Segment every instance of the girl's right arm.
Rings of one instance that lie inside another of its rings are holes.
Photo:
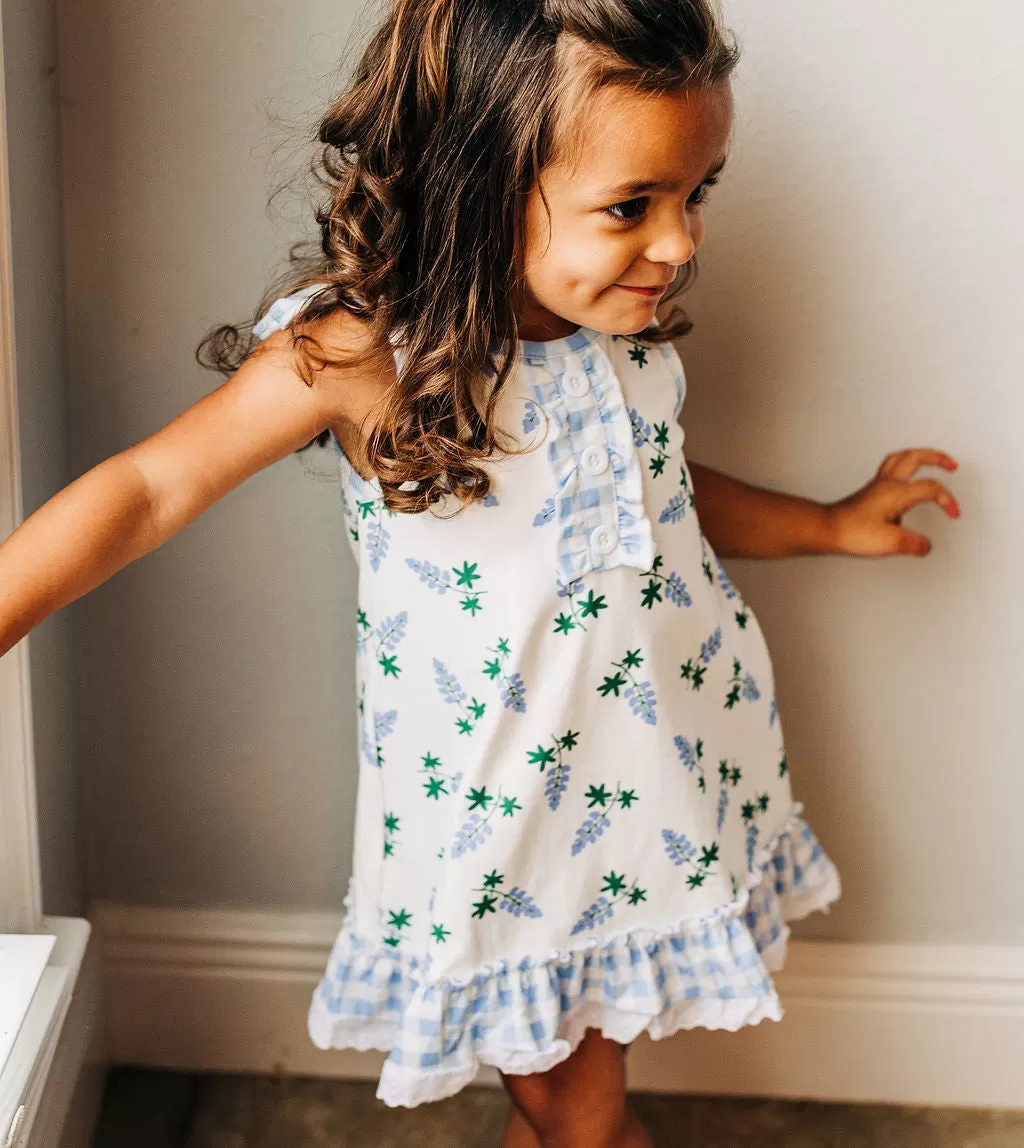
[[[304,446],[329,426],[353,429],[393,378],[393,362],[363,361],[358,367],[326,368],[309,387],[297,372],[288,332],[276,332],[256,347],[229,379],[150,437],[103,461],[58,492],[0,543],[0,656],[52,613],[98,586],[127,564],[161,545],[219,499],[252,475]],[[364,331],[345,311],[303,326],[329,350],[365,348]]]

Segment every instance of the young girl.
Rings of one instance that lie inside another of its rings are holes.
[[[378,1096],[407,1107],[455,1094],[486,1064],[497,1066],[513,1101],[506,1145],[646,1145],[649,1141],[625,1102],[623,1048],[644,1031],[656,1039],[690,1026],[734,1029],[782,1014],[769,972],[781,965],[790,921],[829,904],[839,893],[838,875],[793,800],[771,666],[758,621],[725,572],[718,556],[927,554],[929,540],[901,526],[905,511],[928,500],[960,514],[943,484],[914,477],[921,465],[957,466],[939,450],[892,453],[864,488],[830,505],[752,487],[683,458],[684,372],[672,341],[690,328],[679,311],[656,316],[670,284],[686,285],[705,231],[704,202],[725,161],[733,117],[729,78],[738,56],[708,0],[395,0],[364,54],[351,87],[323,118],[322,250],[268,296],[251,334],[225,326],[204,340],[200,357],[232,377],[164,428],[86,473],[33,514],[0,548],[2,651],[45,617],[159,545],[252,473],[317,440],[337,451],[346,526],[360,567],[356,627],[359,732],[356,849],[346,917],[311,1005],[308,1027],[318,1046],[387,1049]]]

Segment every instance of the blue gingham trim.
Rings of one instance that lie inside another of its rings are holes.
[[[262,340],[275,331],[283,329],[290,324],[308,298],[322,290],[324,284],[314,284],[274,301],[253,328],[252,332],[255,337]]]
[[[557,485],[554,500],[558,533],[556,560],[559,580],[564,586],[590,572],[625,565],[647,570],[654,560],[655,550],[651,523],[644,508],[642,472],[625,403],[600,332],[582,328],[569,337],[549,343],[523,343],[522,355],[531,366],[545,366],[554,378],[533,384],[533,394],[552,421],[547,453]],[[583,461],[587,448],[607,451],[609,465],[597,476],[589,472]],[[580,363],[590,385],[582,397],[569,392],[564,384],[567,373],[580,370]],[[604,553],[595,543],[595,531],[613,543]],[[557,353],[550,354],[550,346],[557,346]]]
[[[825,907],[839,895],[838,874],[796,806],[786,828],[759,860],[761,877],[738,912],[731,906],[706,918],[684,920],[672,931],[634,930],[604,944],[483,971],[467,982],[430,981],[420,959],[357,936],[343,925],[309,1010],[309,1032],[318,1047],[376,1048],[389,1051],[377,1095],[389,1104],[411,1106],[453,1094],[474,1078],[482,1062],[506,1072],[542,1072],[568,1055],[587,1027],[598,1027],[610,1038],[628,1043],[645,1030],[656,1040],[684,1027],[735,1028],[782,1016],[768,967],[780,968],[789,931],[785,921]]]

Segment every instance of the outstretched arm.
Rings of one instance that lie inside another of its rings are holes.
[[[228,381],[206,395],[150,437],[101,462],[54,495],[0,543],[0,657],[49,615],[88,592],[131,562],[160,546],[215,502],[252,475],[307,444],[328,426],[341,428],[343,435],[358,425],[393,379],[394,364],[389,352],[384,361],[368,353],[369,341],[363,328],[341,311],[308,325],[329,354],[359,352],[350,366],[322,370],[310,387],[297,373],[289,334],[278,331],[257,347]]]
[[[928,538],[903,527],[900,519],[910,508],[924,502],[937,502],[953,519],[960,515],[958,504],[946,487],[934,479],[912,479],[919,467],[930,464],[954,471],[958,464],[951,456],[937,450],[918,448],[888,454],[875,475],[864,487],[836,503],[823,503],[754,486],[699,464],[688,463],[693,482],[695,508],[703,531],[715,552],[723,557],[784,557],[812,554],[841,554],[878,557],[896,554],[924,556],[932,549]]]

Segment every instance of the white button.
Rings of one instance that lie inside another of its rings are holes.
[[[561,386],[564,393],[572,397],[582,397],[590,390],[590,381],[584,372],[574,369],[564,372],[561,381]]]
[[[607,555],[615,549],[618,542],[618,532],[616,528],[607,524],[601,524],[590,533],[590,545],[595,552],[601,555]]]
[[[599,475],[607,469],[609,464],[609,456],[607,450],[600,446],[595,445],[586,448],[581,454],[581,462],[584,469],[591,475]]]

